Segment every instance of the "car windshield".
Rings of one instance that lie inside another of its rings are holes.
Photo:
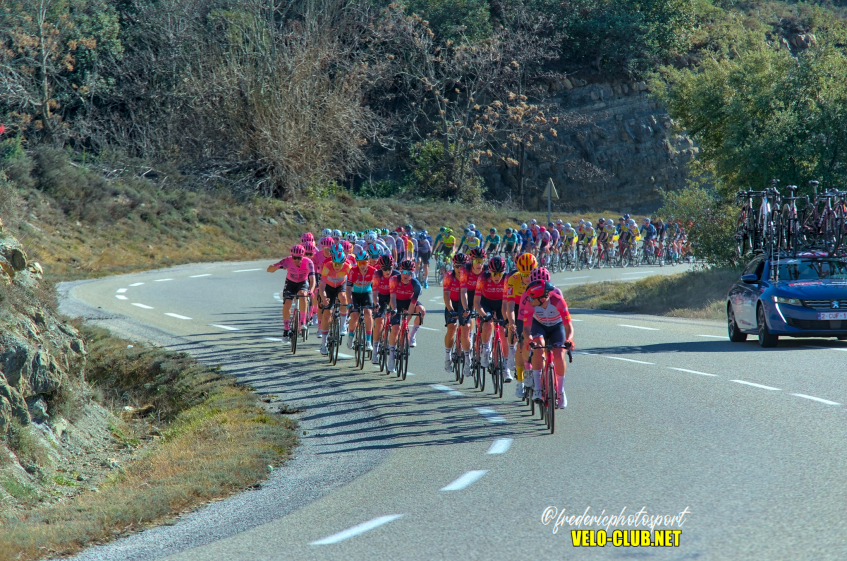
[[[779,280],[808,280],[831,279],[847,279],[847,261],[841,259],[823,258],[821,259],[816,258],[812,259],[783,259],[778,262],[777,274]]]

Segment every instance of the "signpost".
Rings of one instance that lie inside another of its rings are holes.
[[[554,185],[552,178],[549,178],[543,196],[547,198],[548,202],[548,206],[547,221],[548,225],[551,221],[551,213],[552,199],[558,200],[559,198]]]

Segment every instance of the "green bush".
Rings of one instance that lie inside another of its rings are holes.
[[[680,218],[692,245],[692,250],[696,257],[706,260],[710,264],[735,266],[738,262],[734,236],[737,208],[727,203],[721,195],[714,190],[698,186],[691,186],[680,191],[665,193],[663,208],[659,211],[662,216]]]

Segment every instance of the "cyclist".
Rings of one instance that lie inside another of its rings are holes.
[[[522,253],[516,260],[517,270],[508,277],[504,298],[507,302],[506,308],[510,331],[517,337],[517,345],[510,345],[509,356],[509,364],[515,371],[515,377],[518,382],[516,386],[516,397],[522,398],[524,394],[524,387],[533,388],[531,376],[524,376],[524,366],[526,357],[521,345],[521,339],[523,331],[523,321],[520,317],[520,311],[521,299],[528,283],[530,274],[537,266],[537,259],[531,253]]]
[[[541,227],[537,224],[537,220],[535,219],[531,219],[529,228],[534,240],[538,240]]]
[[[505,318],[504,308],[505,278],[505,272],[506,264],[503,258],[496,256],[491,258],[488,264],[488,269],[478,278],[473,302],[475,308],[480,316],[486,319],[482,329],[482,334],[481,366],[486,368],[490,365],[491,342],[494,325],[491,320],[499,321]],[[501,337],[501,349],[504,357],[509,357],[509,347],[506,336],[498,324],[497,329]],[[504,376],[504,382],[511,382],[513,378],[507,364]]]
[[[428,284],[429,264],[432,251],[432,247],[431,242],[426,233],[426,230],[418,233],[418,238],[417,242],[418,246],[418,258],[419,264],[423,271],[424,277],[423,289],[428,289]]]
[[[569,342],[572,349],[574,331],[566,302],[561,292],[549,282],[550,276],[546,268],[537,268],[530,276],[530,282],[522,298],[520,316],[523,321],[523,336],[525,343],[525,351],[529,352],[529,340],[542,346],[548,343],[554,347],[552,353],[556,388],[558,395],[556,408],[566,408],[567,402],[563,386],[566,367],[564,356],[564,343]],[[541,377],[543,352],[534,352],[532,356],[532,374],[534,389],[534,401],[541,402]]]
[[[467,226],[473,236],[479,239],[481,244],[483,241],[483,237],[481,232],[476,228],[475,224],[471,223]]]
[[[642,222],[642,226],[639,231],[642,237],[643,242],[642,245],[642,251],[646,253],[646,249],[648,246],[655,247],[656,229],[651,223],[649,218],[645,217]]]
[[[459,251],[466,252],[468,251],[469,247],[468,245],[471,240],[476,240],[476,237],[469,228],[466,228],[461,239],[459,243]]]
[[[470,368],[471,360],[471,348],[470,335],[473,325],[470,316],[473,306],[476,287],[478,281],[485,269],[485,250],[480,247],[476,247],[470,250],[469,255],[471,262],[467,264],[459,271],[461,286],[460,295],[463,312],[463,316],[460,320],[460,332],[462,347],[465,357],[465,369]],[[479,243],[479,239],[473,238],[476,242]]]
[[[320,323],[321,346],[320,351],[322,355],[327,355],[327,340],[332,313],[332,309],[337,299],[340,305],[340,316],[341,332],[343,334],[347,319],[347,302],[345,290],[348,274],[352,268],[341,243],[336,243],[331,250],[331,259],[326,262],[322,269],[320,287],[320,294],[324,310]]]
[[[550,244],[550,251],[554,256],[558,254],[560,246],[561,238],[561,234],[558,228],[552,221],[548,223],[547,231],[549,234],[551,239]]]
[[[533,236],[526,223],[522,223],[518,235],[520,237],[521,241],[519,252],[523,253],[528,252],[533,244]]]
[[[305,257],[305,249],[301,244],[292,246],[290,255],[277,263],[269,266],[266,271],[272,273],[280,269],[286,269],[286,278],[283,290],[283,319],[284,325],[283,340],[284,344],[290,342],[290,337],[299,335],[291,333],[290,318],[290,312],[293,298],[299,297],[298,307],[304,314],[308,311],[306,297],[314,289],[315,277],[314,265],[312,261]]]
[[[552,238],[550,234],[545,227],[541,226],[538,231],[539,231],[537,238],[538,244],[538,257],[540,262],[545,264],[549,262],[549,251]]]
[[[346,293],[347,301],[352,304],[352,310],[349,317],[348,328],[348,348],[352,349],[354,345],[355,332],[361,312],[364,308],[364,315],[366,338],[366,350],[373,350],[372,343],[373,324],[372,309],[363,307],[372,305],[372,285],[377,272],[376,268],[370,265],[367,252],[359,246],[354,252],[357,264],[348,274]]]
[[[310,232],[305,232],[301,237],[300,243],[305,247],[307,243],[314,243],[314,238],[312,233]]]
[[[597,266],[599,267],[600,262],[603,257],[609,250],[614,232],[614,228],[611,224],[611,221],[608,222],[602,217],[598,219],[597,238]]]
[[[496,254],[499,251],[501,243],[501,237],[497,233],[497,229],[493,227],[489,231],[489,235],[485,238],[483,247],[487,246],[487,253],[490,255]]]
[[[563,225],[563,242],[564,248],[568,253],[570,262],[575,260],[575,252],[577,236],[577,231],[573,228],[569,222]]]
[[[651,221],[652,224],[656,230],[657,255],[664,261],[664,251],[665,247],[664,242],[666,234],[666,228],[665,224],[662,219],[654,216]]]
[[[597,234],[590,221],[586,221],[584,224],[584,239],[585,247],[588,253],[588,265],[591,266],[593,259],[593,244]]]
[[[446,354],[445,367],[446,372],[452,372],[451,352],[453,348],[457,322],[461,323],[463,312],[461,297],[461,286],[460,271],[467,262],[467,256],[461,252],[452,256],[453,270],[445,273],[443,283],[443,298],[445,306],[445,326],[447,330],[444,341]]]
[[[520,240],[519,235],[510,228],[506,228],[504,238],[503,236],[502,245],[503,251],[506,256],[514,256],[519,246]]]
[[[396,372],[395,365],[395,349],[403,312],[412,313],[419,313],[409,331],[409,347],[416,347],[416,332],[423,322],[426,311],[423,305],[418,302],[421,291],[421,284],[414,278],[415,264],[413,260],[409,259],[402,262],[399,267],[400,274],[392,276],[390,282],[391,306],[396,311],[391,320],[391,332],[389,338],[389,347],[390,353],[388,363],[388,371],[392,373]]]
[[[320,253],[313,240],[304,244],[304,248],[306,252],[305,257],[309,259],[313,262],[316,271],[318,270],[318,266],[315,262],[315,255]],[[317,301],[313,297],[312,305],[308,313],[309,319],[307,320],[307,324],[312,325],[317,325]],[[317,279],[314,285],[317,286]]]
[[[374,329],[377,334],[378,338],[374,345],[372,356],[372,364],[379,364],[379,358],[378,354],[380,341],[383,331],[386,311],[390,308],[391,303],[390,288],[390,280],[395,274],[399,274],[394,269],[394,262],[391,254],[383,254],[378,261],[378,266],[379,270],[374,276],[373,287],[377,295],[377,301],[378,309],[374,316]]]

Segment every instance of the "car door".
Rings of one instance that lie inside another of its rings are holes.
[[[741,309],[740,318],[742,329],[752,329],[757,326],[756,311],[758,300],[762,287],[760,283],[747,283],[741,282],[740,307]],[[765,263],[763,256],[755,259],[747,266],[742,274],[754,274],[761,281]]]

